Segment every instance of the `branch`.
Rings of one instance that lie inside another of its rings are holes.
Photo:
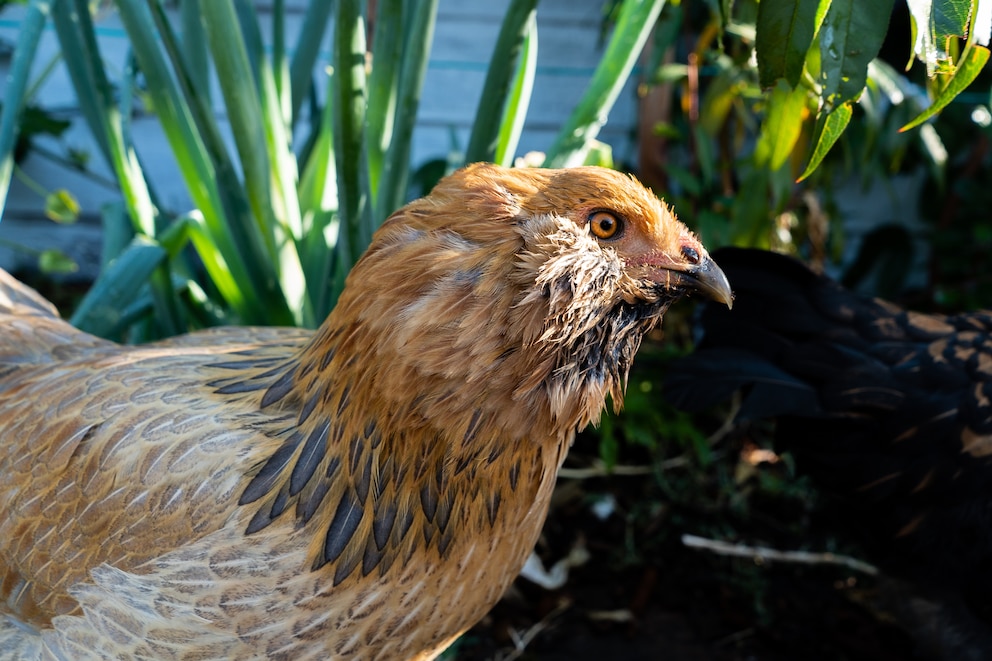
[[[781,551],[769,548],[737,544],[685,534],[681,539],[683,544],[688,547],[702,549],[721,555],[746,558],[752,558],[758,561],[774,561],[816,565],[825,564],[838,565],[873,576],[879,573],[875,566],[849,556],[836,554],[828,552],[818,553],[803,551]]]

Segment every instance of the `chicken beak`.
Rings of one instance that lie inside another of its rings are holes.
[[[726,304],[728,308],[732,308],[733,302],[733,294],[729,281],[724,273],[707,254],[698,264],[694,265],[682,272],[682,284],[688,289],[705,296],[715,301]]]

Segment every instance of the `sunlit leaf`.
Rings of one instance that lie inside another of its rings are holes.
[[[797,181],[801,181],[812,174],[846,128],[853,114],[851,104],[847,103],[835,108],[822,118],[818,118],[813,152],[804,171]]]
[[[863,90],[866,82],[868,65],[877,56],[886,33],[894,0],[878,0],[871,2],[859,2],[855,0],[833,0],[819,32],[821,63],[822,98],[829,107],[836,107],[858,98]]]
[[[781,167],[789,157],[801,132],[803,115],[807,96],[806,88],[800,87],[793,89],[785,80],[780,79],[768,98],[765,118],[762,127],[761,134],[755,152],[755,160],[757,164],[775,170]]]
[[[818,26],[815,22],[823,17],[822,8],[829,6],[830,0],[763,0],[759,3],[756,30],[756,49],[761,87],[772,87],[777,79],[784,78],[793,88],[797,85],[801,76],[806,56]]]
[[[964,37],[969,34],[972,24],[973,0],[907,0],[913,25],[914,51],[917,57],[925,63],[928,75],[932,77],[947,63],[950,56],[945,49],[945,44],[949,38]],[[984,17],[989,11],[987,7],[981,12]],[[987,35],[987,26],[981,31]],[[988,5],[988,0],[983,3]]]
[[[952,77],[946,84],[938,97],[934,99],[932,105],[901,128],[900,131],[906,131],[913,128],[926,121],[938,113],[975,80],[989,59],[990,51],[980,46],[974,46],[962,57]]]

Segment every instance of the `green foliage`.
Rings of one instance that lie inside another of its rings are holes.
[[[84,116],[103,157],[111,165],[123,197],[123,207],[105,216],[106,234],[124,238],[120,222],[124,218],[143,251],[159,248],[153,268],[114,267],[116,257],[131,265],[129,240],[108,240],[105,267],[92,296],[107,296],[75,319],[87,330],[144,340],[213,323],[317,325],[334,305],[349,269],[366,248],[376,227],[405,201],[410,180],[410,146],[432,39],[438,2],[377,2],[371,59],[366,55],[369,4],[358,0],[311,3],[291,57],[286,50],[284,3],[274,4],[272,48],[266,51],[252,4],[230,0],[183,0],[172,17],[159,2],[121,1],[116,5],[134,55],[129,67],[116,79],[102,60],[86,0],[34,1],[30,4],[21,33],[0,126],[0,156],[12,154],[30,69],[41,30],[51,18]],[[492,58],[466,157],[512,163],[526,113],[536,68],[537,30],[534,15],[536,0],[511,0]],[[567,123],[548,158],[548,163],[576,163],[603,157],[595,139],[663,5],[663,0],[626,0],[590,89]],[[137,157],[129,129],[130,114],[142,105],[157,115],[195,208],[182,214],[163,207]],[[220,83],[221,101],[235,141],[233,153],[225,143],[212,106],[208,72],[212,67]],[[315,75],[319,51],[332,11],[334,19],[331,63]],[[110,323],[99,321],[94,311],[133,310],[134,316],[116,314]],[[4,169],[0,158],[0,194],[5,195],[10,172]],[[68,199],[58,197],[60,216],[69,208]],[[445,168],[465,162],[461,156],[445,164]]]
[[[985,71],[988,51],[979,44],[992,26],[992,16],[979,17],[992,3],[971,3],[963,14],[953,0],[914,4],[917,18],[924,16],[943,48],[915,51],[926,66],[903,74],[877,57],[887,34],[893,44],[911,35],[889,32],[892,9],[906,13],[902,2],[861,3],[850,0],[740,0],[730,5],[709,3],[707,11],[692,3],[669,3],[660,17],[650,60],[653,81],[672,101],[645,105],[645,122],[654,126],[655,136],[643,136],[641,175],[675,207],[709,247],[730,243],[800,252],[821,263],[836,259],[843,244],[842,227],[827,220],[835,209],[836,186],[842,181],[859,178],[863,184],[924,166],[941,186],[947,175],[948,152],[941,138],[949,123],[933,121]]]

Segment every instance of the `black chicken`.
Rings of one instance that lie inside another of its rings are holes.
[[[722,401],[740,388],[744,391],[738,422],[773,419],[776,449],[793,453],[799,471],[811,477],[858,535],[873,560],[888,574],[910,580],[918,594],[942,604],[926,617],[914,616],[917,629],[941,629],[929,638],[942,657],[992,659],[992,453],[992,311],[947,316],[913,313],[885,301],[860,297],[788,257],[760,250],[724,249],[714,253],[736,291],[734,308],[706,305],[700,316],[702,336],[694,354],[674,364],[665,383],[668,399],[686,410],[701,410]]]

